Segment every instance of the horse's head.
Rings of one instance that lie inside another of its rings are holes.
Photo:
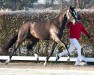
[[[80,16],[77,12],[74,7],[70,6],[71,7],[67,10],[66,14],[67,20],[73,22],[74,23],[78,22],[79,19],[80,21]]]

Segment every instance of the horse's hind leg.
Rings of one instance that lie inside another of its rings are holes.
[[[37,54],[33,49],[32,51],[33,46],[37,44],[38,40],[34,41],[32,41],[32,43],[28,45],[27,46],[27,50],[30,51],[31,49],[32,53],[34,53],[35,56],[38,62],[39,59]],[[29,53],[29,52],[28,51],[28,53]]]
[[[46,66],[49,59],[52,55],[57,44],[55,41],[52,46],[52,49],[49,55],[50,56],[47,56],[45,61],[44,66]]]
[[[6,66],[9,62],[10,62],[13,55],[17,48],[13,48],[13,50],[11,54],[9,55],[9,59],[5,61]]]
[[[10,62],[12,57],[14,53],[22,42],[27,38],[27,34],[24,32],[21,33],[21,31],[18,35],[18,37],[15,45],[14,46],[12,53],[9,55],[9,59],[4,63],[8,64]]]

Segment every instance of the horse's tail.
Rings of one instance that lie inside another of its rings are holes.
[[[18,35],[17,33],[16,35],[14,35],[10,38],[8,42],[7,42],[2,46],[0,50],[0,54],[4,54],[8,53],[8,49],[16,42]]]

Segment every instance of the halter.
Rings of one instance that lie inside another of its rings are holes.
[[[78,15],[74,8],[70,7],[70,8],[67,12],[68,21],[70,21],[74,19],[75,19],[75,22],[78,22]],[[69,15],[69,13],[70,13],[70,14]]]

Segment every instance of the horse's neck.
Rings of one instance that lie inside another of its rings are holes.
[[[56,18],[56,20],[58,24],[59,27],[63,30],[66,24],[67,20],[66,15],[65,17],[65,13],[62,14],[62,11]]]
[[[67,22],[67,19],[65,15],[64,14],[64,18],[63,18],[61,26],[62,30],[64,29]]]
[[[69,9],[66,8],[62,10],[61,13],[58,14],[56,18],[56,20],[57,20],[59,24],[62,23],[63,19],[64,21],[64,15],[65,15],[67,10]]]

